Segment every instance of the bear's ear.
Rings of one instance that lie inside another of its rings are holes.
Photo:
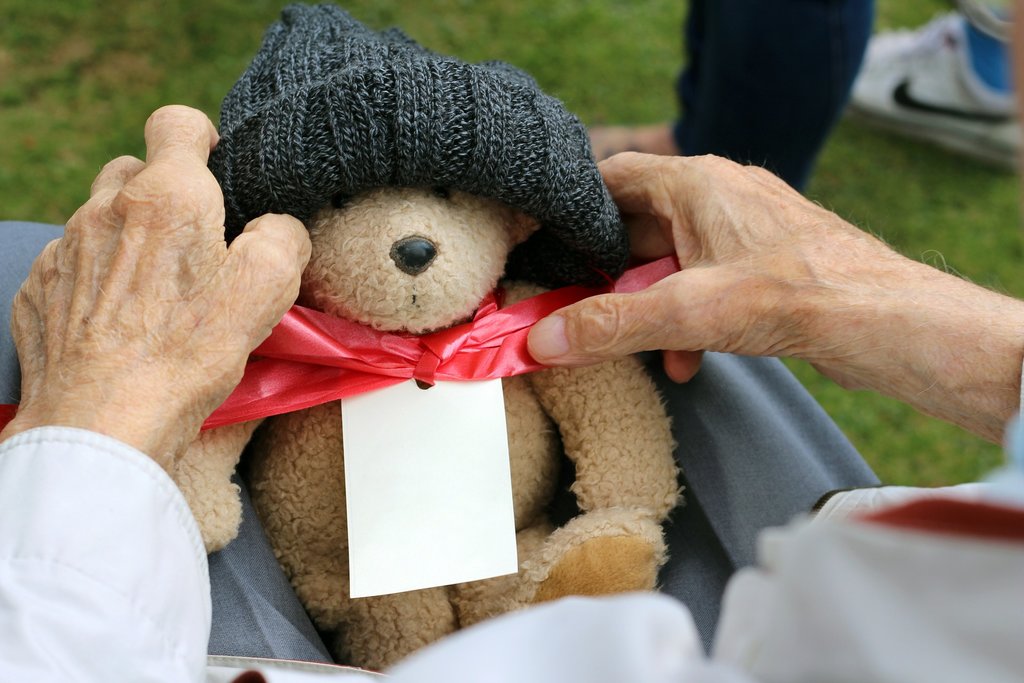
[[[510,249],[524,242],[535,232],[539,229],[540,225],[538,220],[522,212],[515,209],[510,209],[510,219],[508,225],[508,229],[511,241],[510,244]]]

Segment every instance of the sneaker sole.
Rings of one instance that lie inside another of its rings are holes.
[[[852,120],[859,121],[890,132],[932,143],[945,149],[1001,169],[1016,172],[1020,166],[1018,151],[1000,146],[994,146],[986,139],[980,136],[974,139],[952,136],[945,131],[930,128],[923,124],[915,124],[894,119],[859,107],[852,103],[847,107],[846,114]]]

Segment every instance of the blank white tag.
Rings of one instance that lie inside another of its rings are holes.
[[[506,426],[501,381],[441,382],[423,391],[412,381],[342,400],[351,597],[356,598],[445,585],[514,573],[518,570]]]

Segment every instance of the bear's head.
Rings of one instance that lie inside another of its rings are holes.
[[[508,254],[538,228],[535,220],[499,201],[444,187],[425,188],[380,188],[351,197],[337,196],[307,221],[313,247],[311,260],[305,272],[299,302],[303,305],[385,331],[421,334],[460,323],[471,316],[487,293],[494,289],[504,271]]]

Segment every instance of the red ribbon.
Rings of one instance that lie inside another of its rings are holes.
[[[239,386],[203,424],[204,429],[290,412],[415,379],[431,384],[437,381],[466,381],[509,377],[543,369],[527,352],[527,335],[533,324],[557,310],[595,294],[637,292],[679,269],[674,258],[668,257],[628,270],[617,282],[603,288],[565,287],[535,296],[503,309],[493,295],[486,298],[471,322],[424,336],[388,333],[299,306],[292,306],[264,343],[254,350]],[[13,417],[17,406],[1,405],[0,429]]]

